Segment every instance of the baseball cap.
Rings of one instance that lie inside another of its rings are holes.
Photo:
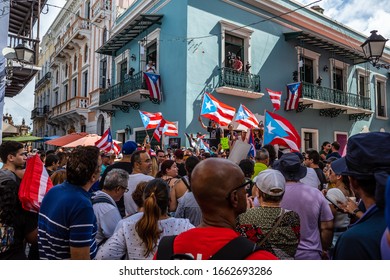
[[[273,169],[267,169],[261,172],[260,172],[256,178],[256,185],[262,192],[271,196],[280,196],[284,193],[286,181],[285,178],[281,172],[277,170]]]
[[[124,143],[122,147],[122,154],[125,155],[131,155],[137,148],[137,143],[133,141],[128,141]]]

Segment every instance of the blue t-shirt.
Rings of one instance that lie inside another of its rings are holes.
[[[42,202],[40,209],[38,221],[38,237],[39,253],[40,259],[70,259],[70,247],[90,247],[90,256],[92,260],[96,254],[96,243],[95,238],[97,230],[97,225],[89,193],[80,187],[70,184],[67,181],[52,188],[45,196]]]

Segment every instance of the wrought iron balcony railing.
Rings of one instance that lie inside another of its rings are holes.
[[[143,72],[140,72],[106,89],[100,93],[99,104],[100,105],[102,105],[110,101],[112,101],[118,98],[126,95],[137,90],[143,89],[147,90],[146,84],[143,78]]]
[[[260,92],[261,88],[260,80],[260,76],[258,75],[245,72],[239,72],[231,68],[225,67],[220,69],[220,76],[219,85],[220,87],[225,86],[239,89],[244,90],[256,92]]]
[[[302,97],[304,98],[322,101],[339,105],[347,106],[355,108],[359,108],[367,110],[371,110],[371,102],[370,97],[365,97],[360,95],[342,91],[340,90],[328,88],[304,82],[302,84]]]
[[[40,117],[44,117],[44,109],[41,107],[37,107],[36,109],[35,107],[31,113],[31,119],[39,118]]]

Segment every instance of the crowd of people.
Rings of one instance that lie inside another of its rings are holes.
[[[80,146],[71,150],[29,151],[19,142],[3,142],[0,147],[0,157],[3,164],[0,174],[0,226],[1,230],[0,259],[95,259],[99,260],[130,259],[226,259],[347,260],[351,259],[370,260],[390,259],[390,158],[390,133],[378,132],[357,134],[349,138],[345,157],[340,156],[338,142],[324,142],[320,151],[312,149],[302,152],[292,152],[287,148],[262,145],[260,132],[254,133],[257,138],[255,156],[248,156],[237,163],[228,159],[229,151],[221,149],[219,139],[225,134],[215,123],[205,126],[200,119],[201,125],[211,133],[210,150],[187,148],[151,149],[150,144],[142,145],[129,140],[123,144],[120,158],[91,146]],[[27,211],[22,207],[18,194],[27,158],[38,153],[54,186],[44,196],[38,213]],[[230,147],[237,141],[246,141],[246,134],[239,135],[230,127],[227,133]]]

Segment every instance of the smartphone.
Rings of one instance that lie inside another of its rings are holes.
[[[335,203],[326,196],[325,197],[328,201],[332,203],[336,209],[337,210],[341,212],[343,212],[345,211],[341,208]]]

